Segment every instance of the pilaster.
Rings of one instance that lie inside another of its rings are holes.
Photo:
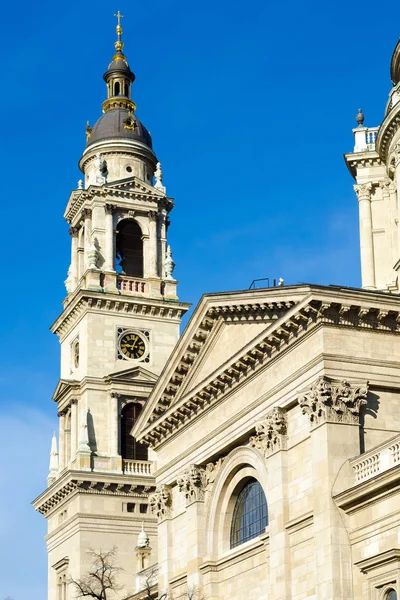
[[[70,464],[74,462],[76,458],[78,431],[78,423],[77,410],[78,408],[76,399],[72,399],[71,402],[71,447]]]
[[[289,519],[288,487],[287,444],[287,419],[286,410],[279,408],[274,408],[264,419],[256,424],[256,435],[250,438],[250,446],[258,449],[265,457],[268,476],[268,491],[267,496],[268,508],[269,539],[271,550],[269,564],[269,595],[276,600],[288,600],[291,596],[291,578],[289,537],[285,526]]]
[[[173,543],[171,515],[172,505],[172,492],[170,486],[164,484],[157,487],[155,493],[149,497],[149,503],[151,511],[158,519],[158,578],[159,590],[167,590],[169,585],[169,579],[173,572],[172,563],[172,547]]]
[[[353,600],[354,596],[352,580],[351,561],[351,549],[346,528],[339,512],[332,499],[332,487],[340,468],[347,459],[359,454],[359,414],[361,406],[365,404],[368,391],[368,382],[354,383],[334,381],[321,376],[311,387],[300,394],[298,400],[303,412],[309,418],[311,435],[310,452],[312,459],[312,478],[314,505],[313,519],[315,554],[315,583],[317,600]]]

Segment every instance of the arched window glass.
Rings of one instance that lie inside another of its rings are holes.
[[[143,278],[143,251],[142,232],[137,222],[132,220],[124,220],[119,223],[116,241],[116,253],[120,263],[116,265],[118,270],[127,276]]]
[[[137,442],[135,438],[131,435],[131,431],[138,417],[141,410],[141,405],[133,403],[129,403],[122,409],[121,416],[121,455],[123,459],[144,460],[148,460],[148,453],[147,446]]]
[[[385,597],[385,600],[397,600],[398,596],[396,591],[392,589],[388,591]]]
[[[231,528],[230,543],[231,549],[249,540],[257,537],[263,533],[268,523],[268,511],[266,499],[263,489],[258,481],[253,479],[245,483],[237,498],[234,510]]]

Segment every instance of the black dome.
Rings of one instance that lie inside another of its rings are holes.
[[[135,116],[132,116],[128,109],[120,108],[109,110],[103,114],[93,127],[91,134],[87,142],[87,146],[100,141],[116,138],[120,138],[129,139],[141,142],[152,148],[152,140],[149,132]],[[134,129],[126,128],[126,119],[132,118],[134,122]]]
[[[120,73],[129,78],[132,83],[135,79],[135,75],[131,70],[128,64],[124,55],[117,53],[113,58],[113,59],[109,66],[107,71],[103,74],[103,79],[107,82],[110,76],[115,73],[119,74]]]

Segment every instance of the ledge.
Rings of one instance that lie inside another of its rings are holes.
[[[387,564],[400,561],[400,549],[394,548],[373,556],[354,563],[360,569],[363,574],[366,574],[375,569]]]

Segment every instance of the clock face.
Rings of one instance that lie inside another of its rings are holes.
[[[75,342],[73,350],[73,356],[74,364],[75,368],[78,368],[79,364],[79,341],[78,341],[76,342]]]
[[[119,344],[121,354],[125,357],[129,359],[139,359],[143,357],[146,351],[146,345],[142,337],[138,333],[132,332],[127,332],[121,336]]]

